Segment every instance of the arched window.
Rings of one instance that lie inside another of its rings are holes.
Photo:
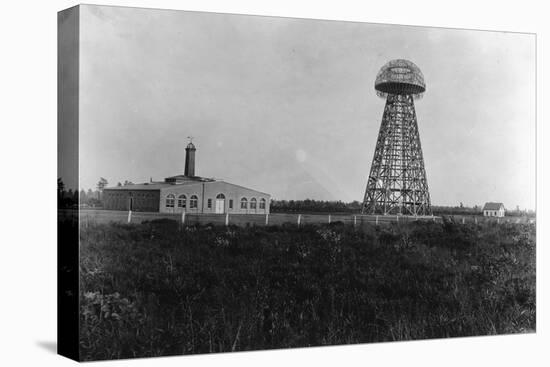
[[[190,198],[190,203],[189,207],[192,209],[194,209],[198,208],[198,197],[196,195],[192,195]]]
[[[166,207],[169,208],[174,208],[175,200],[175,195],[173,194],[168,194],[166,198]]]
[[[266,207],[266,201],[263,197],[261,200],[260,198],[259,207],[261,209],[265,209]]]
[[[178,200],[177,206],[180,208],[186,208],[186,199],[187,199],[185,195],[183,194],[181,195],[179,195]]]
[[[246,198],[242,198],[241,201],[241,209],[247,209],[248,205],[247,200]]]
[[[216,198],[217,199],[225,199],[225,195],[222,193],[221,193],[217,195]]]
[[[256,198],[252,198],[250,201],[250,209],[256,209],[257,207],[257,202]]]

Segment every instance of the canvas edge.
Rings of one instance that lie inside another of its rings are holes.
[[[80,5],[57,12],[57,22],[58,26],[57,37],[57,136],[58,159],[57,163],[58,177],[74,184],[73,190],[78,190],[79,174],[78,156],[79,152],[79,102],[79,51]],[[79,342],[79,210],[75,209],[62,213],[58,205],[57,215],[58,219],[57,248],[57,354],[80,362]],[[62,224],[67,222],[71,224],[68,228]]]

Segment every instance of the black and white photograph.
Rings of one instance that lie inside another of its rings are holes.
[[[58,206],[59,252],[68,251],[63,241],[77,234],[78,267],[71,271],[79,276],[61,287],[77,284],[78,291],[62,298],[78,308],[76,359],[86,361],[494,335],[536,333],[536,83],[535,34],[439,28],[80,4],[58,14]]]
[[[88,4],[65,0],[3,3],[1,15],[2,55],[2,220],[0,366],[69,366],[82,361],[121,366],[318,366],[545,366],[550,333],[548,271],[548,145],[550,130],[546,121],[550,27],[543,2],[447,1],[418,0],[313,2],[304,0],[111,0]]]

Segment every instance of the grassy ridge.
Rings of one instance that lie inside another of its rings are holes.
[[[103,359],[356,343],[429,338],[527,332],[535,330],[535,229],[533,225],[465,225],[449,223],[413,223],[380,227],[370,226],[358,230],[336,223],[323,226],[224,227],[220,226],[204,226],[181,228],[172,220],[135,225],[95,225],[81,229],[81,358],[86,359]]]

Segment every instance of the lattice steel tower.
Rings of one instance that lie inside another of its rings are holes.
[[[365,193],[362,210],[362,214],[375,214],[432,215],[431,206],[414,104],[414,100],[420,98],[426,89],[423,74],[415,64],[407,60],[398,59],[390,61],[382,67],[377,76],[375,83],[375,89],[380,97],[386,98],[386,102],[380,129]]]

